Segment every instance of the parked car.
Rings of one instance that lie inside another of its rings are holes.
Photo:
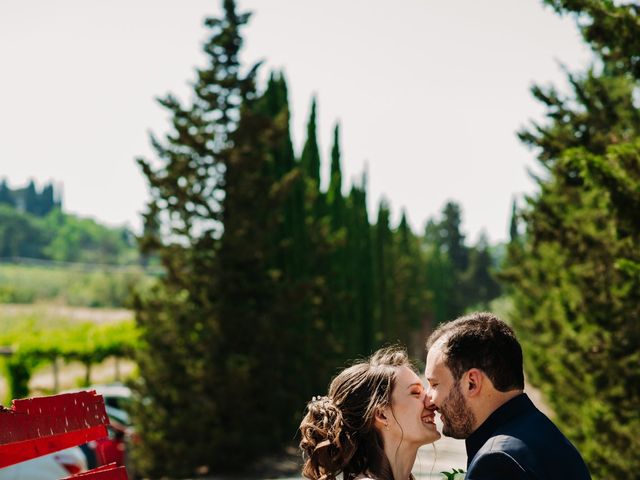
[[[89,469],[114,462],[119,466],[123,466],[127,468],[129,478],[135,478],[135,473],[129,461],[128,453],[136,440],[135,433],[129,413],[132,399],[132,393],[130,388],[121,384],[108,384],[104,385],[91,385],[84,390],[94,390],[104,398],[106,412],[111,423],[107,428],[108,436],[90,442],[81,446],[86,457]]]
[[[49,454],[6,467],[0,469],[0,480],[58,480],[87,470],[87,462],[85,456],[80,448],[73,447],[50,454]]]

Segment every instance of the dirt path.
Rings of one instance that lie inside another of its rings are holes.
[[[59,319],[66,319],[74,321],[92,321],[96,323],[106,323],[119,321],[133,318],[133,312],[125,309],[101,308],[76,307],[52,304],[0,304],[0,314],[3,318],[31,316],[36,318]]]

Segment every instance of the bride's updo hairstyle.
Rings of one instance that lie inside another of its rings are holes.
[[[398,347],[389,347],[377,351],[372,356],[345,369],[331,382],[327,396],[314,398],[307,404],[307,412],[300,425],[301,438],[300,447],[304,458],[303,476],[312,480],[334,480],[342,472],[344,480],[354,479],[358,474],[366,472],[381,480],[393,480],[389,462],[384,452],[382,438],[374,426],[375,415],[378,410],[390,405],[398,367],[405,366],[412,368],[405,350]]]

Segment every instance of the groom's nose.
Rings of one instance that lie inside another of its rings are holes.
[[[432,404],[433,404],[432,399],[431,401],[432,395],[431,396],[432,391],[430,386],[427,382],[427,385],[425,389],[426,394],[426,398],[425,402],[429,402]]]
[[[437,407],[433,402],[429,393],[429,389],[425,390],[424,402],[425,408],[435,410],[437,410]]]

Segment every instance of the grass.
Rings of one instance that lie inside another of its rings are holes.
[[[40,265],[0,264],[0,303],[13,303],[28,304],[44,302],[87,307],[123,307],[128,305],[133,291],[146,288],[153,283],[153,276],[146,274],[140,267],[117,268],[119,269],[102,267],[90,268],[80,265],[62,266],[55,264]]]
[[[85,381],[86,367],[76,360],[83,358],[92,360],[91,382],[105,382],[115,379],[115,367],[106,366],[115,362],[113,355],[121,355],[123,350],[132,348],[136,335],[132,312],[124,309],[111,309],[61,306],[54,304],[21,305],[9,304],[0,304],[0,347],[5,346],[13,349],[12,361],[17,360],[31,366],[33,375],[29,384],[30,393],[38,395],[53,393],[54,377],[50,354],[58,357],[58,389],[66,389],[76,387]],[[0,399],[7,401],[8,389],[6,381],[1,378],[6,366],[5,360],[0,357]],[[133,362],[122,359],[120,363],[124,379],[135,371]]]

